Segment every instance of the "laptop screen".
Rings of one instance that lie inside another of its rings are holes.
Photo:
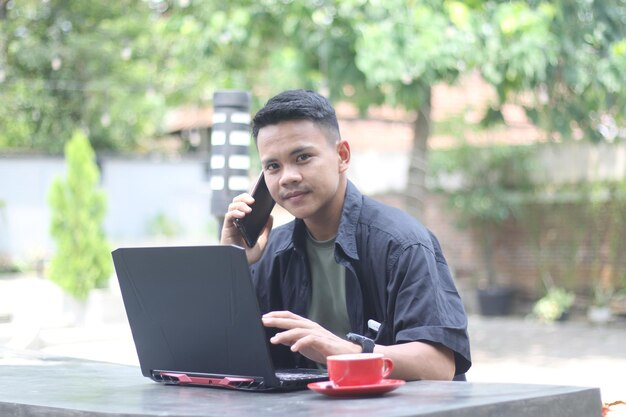
[[[201,373],[264,378],[268,385],[277,384],[264,328],[261,322],[261,317],[244,250],[235,246],[192,246],[184,247],[120,248],[112,252],[116,271],[143,375],[151,378],[153,369],[192,373]]]

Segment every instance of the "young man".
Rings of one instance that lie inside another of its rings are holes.
[[[220,243],[245,246],[263,315],[263,323],[269,329],[277,329],[270,343],[289,347],[297,364],[305,365],[306,358],[323,365],[328,355],[372,351],[382,353],[394,361],[393,378],[412,380],[419,379],[450,379],[467,371],[471,364],[466,315],[437,239],[423,226],[407,214],[362,195],[347,178],[351,147],[340,135],[334,109],[325,98],[311,91],[295,90],[284,92],[270,99],[253,119],[253,133],[259,153],[266,183],[275,201],[295,217],[294,221],[273,230],[271,217],[255,247],[248,248],[233,223],[234,219],[246,217],[254,200],[248,193],[234,198],[225,216]],[[381,323],[377,331],[368,326],[369,319]]]

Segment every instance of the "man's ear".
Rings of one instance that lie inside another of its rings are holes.
[[[348,169],[351,155],[350,146],[348,142],[344,140],[340,140],[337,144],[337,153],[340,161],[339,166],[339,172],[342,173]]]

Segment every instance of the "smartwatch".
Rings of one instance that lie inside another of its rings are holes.
[[[375,345],[374,340],[358,334],[352,333],[348,333],[346,336],[349,341],[359,345],[362,347],[362,353],[373,353]]]

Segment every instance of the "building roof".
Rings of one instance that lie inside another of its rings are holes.
[[[464,133],[466,141],[477,145],[498,143],[507,144],[527,144],[546,140],[546,135],[534,126],[527,118],[522,108],[514,104],[505,105],[502,109],[505,125],[488,130],[471,128],[481,120],[488,108],[490,103],[496,99],[496,92],[475,72],[463,77],[456,85],[440,84],[433,87],[432,98],[432,120],[441,125],[457,123],[460,119],[468,124]],[[355,106],[347,102],[340,102],[335,105],[342,137],[350,142],[352,149],[356,151],[391,152],[409,152],[413,141],[413,127],[417,112],[388,106],[371,106],[366,116],[361,116]],[[167,113],[164,124],[167,132],[171,133],[198,128],[206,128],[212,125],[212,108],[189,105],[173,109]],[[431,149],[451,147],[458,143],[459,138],[449,134],[432,134],[428,141]]]

